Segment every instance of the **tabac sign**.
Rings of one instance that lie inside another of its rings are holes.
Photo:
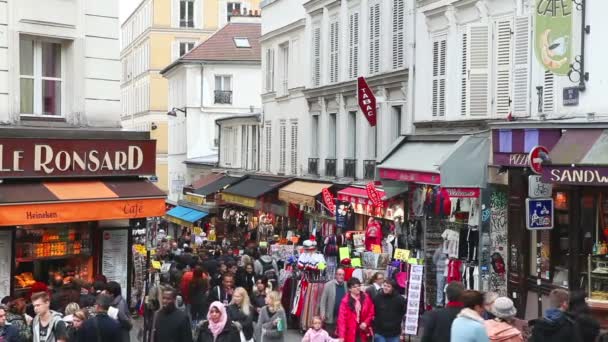
[[[550,71],[557,75],[567,75],[570,69],[571,58],[572,54],[572,47],[573,0],[536,0],[535,9],[535,23],[534,27],[535,41],[535,53],[539,62],[545,69]]]
[[[74,177],[125,176],[146,176],[155,174],[156,144],[155,140],[92,140],[13,138],[0,139],[0,179],[17,178]]]

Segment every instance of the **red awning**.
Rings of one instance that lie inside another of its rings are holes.
[[[361,202],[361,200],[366,201],[371,201],[368,197],[367,190],[363,188],[352,187],[348,187],[338,192],[338,199],[343,201],[347,201],[355,203]],[[382,199],[385,195],[383,190],[378,189],[379,194]],[[354,201],[353,198],[357,198]]]

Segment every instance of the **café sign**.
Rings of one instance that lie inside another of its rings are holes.
[[[146,176],[155,174],[156,144],[155,140],[104,140],[98,139],[82,140],[62,139],[4,138],[0,141],[0,179],[15,178],[29,178],[62,177],[70,176],[75,177],[125,176]]]

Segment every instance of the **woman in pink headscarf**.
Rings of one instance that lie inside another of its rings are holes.
[[[199,334],[197,342],[241,342],[239,330],[235,324],[231,322],[227,314],[224,304],[218,301],[214,301],[210,306],[207,316],[207,321],[202,322],[199,328]]]

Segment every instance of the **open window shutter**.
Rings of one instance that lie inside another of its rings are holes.
[[[446,82],[447,44],[446,36],[434,40],[433,44],[432,59],[433,57],[432,101],[432,113],[433,117],[441,117],[445,116]]]
[[[297,120],[293,120],[291,124],[291,164],[291,174],[293,175],[297,175],[298,173],[298,124]]]
[[[280,154],[279,158],[280,162],[280,168],[279,172],[281,173],[285,173],[286,167],[286,124],[285,120],[282,120],[280,124],[280,129],[279,133],[280,141]]]
[[[321,28],[317,27],[313,29],[313,51],[312,76],[312,80],[313,86],[320,86],[320,79],[321,71],[320,73],[321,65],[320,57],[321,43]]]
[[[271,123],[270,121],[266,121],[265,126],[265,162],[266,170],[267,172],[271,172],[271,168],[272,146],[272,128]]]
[[[494,96],[495,110],[495,115],[502,117],[507,116],[511,110],[511,74],[512,42],[512,21],[510,20],[499,20],[495,22],[496,68],[495,82],[494,86],[495,92]]]
[[[376,2],[370,6],[369,17],[370,17],[369,26],[369,38],[370,43],[369,52],[369,73],[372,74],[378,73],[380,68],[380,4]]]
[[[349,19],[349,78],[358,78],[359,50],[359,12],[355,12],[350,14]]]
[[[203,0],[195,0],[193,8],[194,8],[194,17],[193,15],[194,22],[194,26],[195,28],[202,29],[202,8],[201,4]]]
[[[405,26],[405,0],[393,0],[393,15],[392,22],[393,20],[392,55],[392,63],[393,69],[395,69],[403,67],[405,63],[404,56]]]
[[[530,40],[530,18],[527,16],[515,17],[514,34],[513,63],[513,91],[512,93],[513,115],[520,116],[529,116],[529,110],[530,87],[529,80]]]
[[[274,49],[271,49],[270,52],[270,70],[269,68],[270,76],[270,90],[273,91],[275,90],[274,84],[275,80],[275,54]]]
[[[490,30],[488,24],[474,24],[469,27],[468,37],[469,41],[468,57],[469,67],[469,112],[471,116],[487,116],[489,112],[490,96],[489,70],[490,54]]]
[[[172,61],[178,60],[177,59],[181,56],[179,55],[180,49],[180,45],[179,41],[173,41],[171,44],[171,51]]]
[[[330,27],[330,83],[334,83],[338,81],[338,67],[339,55],[338,51],[339,41],[339,22],[336,20],[331,22]]]
[[[171,0],[171,26],[175,28],[179,27],[180,21],[180,0]]]
[[[543,92],[543,113],[550,114],[554,112],[555,93],[554,88],[554,74],[549,71],[545,71],[544,77]]]
[[[465,28],[465,32],[461,32],[461,95],[460,112],[463,116],[468,114],[468,33]]]

